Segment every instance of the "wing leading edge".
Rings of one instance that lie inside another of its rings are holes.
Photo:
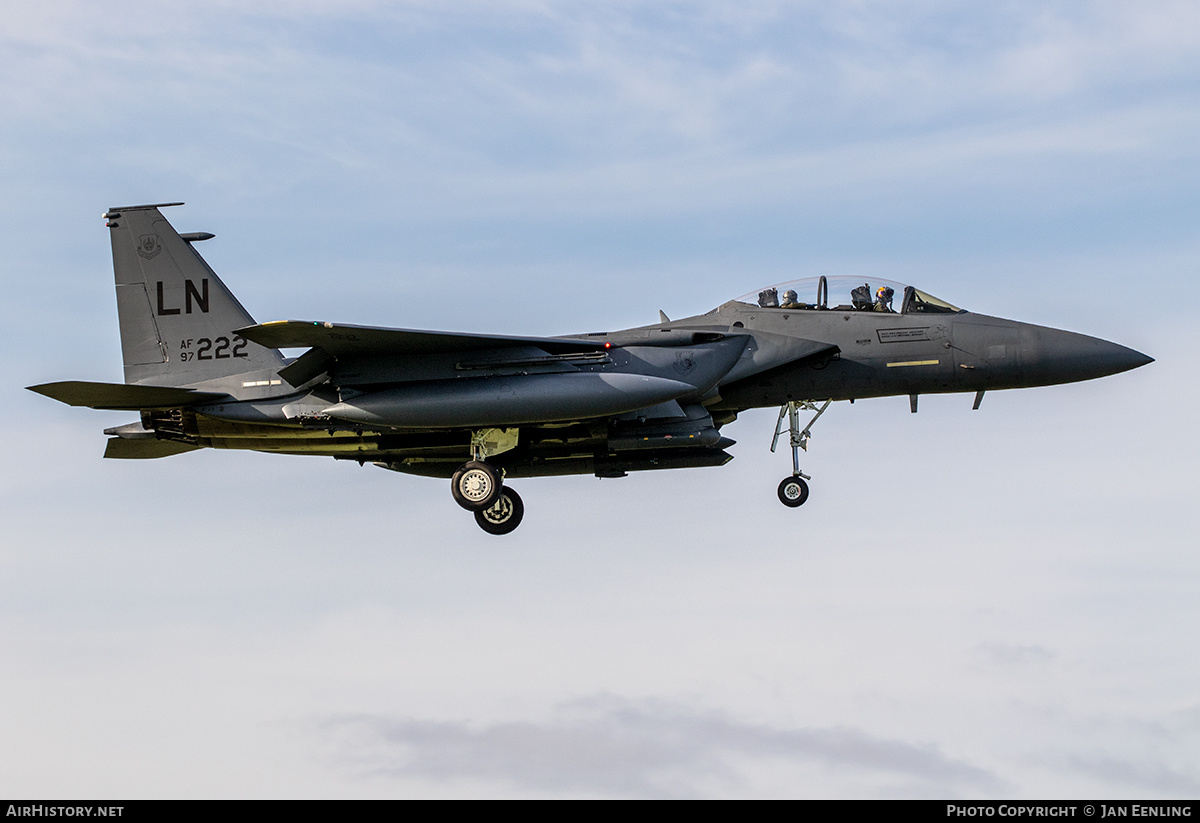
[[[553,354],[604,350],[605,342],[571,338],[537,337],[517,337],[336,324],[328,322],[287,320],[269,322],[237,329],[236,334],[268,348],[319,348],[333,356],[379,354],[406,355],[454,353],[494,349],[534,346]]]

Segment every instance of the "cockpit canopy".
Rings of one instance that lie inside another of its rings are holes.
[[[960,313],[961,309],[913,287],[889,280],[851,276],[822,276],[786,282],[736,298],[737,302],[770,309],[856,311],[870,311],[890,313]]]

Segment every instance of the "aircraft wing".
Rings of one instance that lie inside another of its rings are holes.
[[[139,410],[159,408],[179,408],[229,397],[223,393],[203,392],[185,388],[75,381],[65,381],[26,387],[30,390],[72,406],[84,406],[97,409],[116,410]]]
[[[333,356],[380,354],[437,354],[529,346],[533,346],[552,354],[604,350],[605,342],[568,338],[518,337],[334,324],[329,322],[288,320],[268,322],[235,330],[235,334],[269,348],[318,348]]]

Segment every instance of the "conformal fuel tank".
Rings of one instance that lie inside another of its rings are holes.
[[[695,392],[695,386],[682,382],[646,374],[576,373],[472,378],[421,382],[357,396],[321,410],[325,414],[334,418],[366,424],[394,427],[472,427],[518,425],[611,416],[662,403]]]

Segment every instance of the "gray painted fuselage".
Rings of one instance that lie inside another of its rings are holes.
[[[531,347],[390,358],[378,354],[342,357],[315,388],[280,398],[196,406],[196,436],[200,445],[334,456],[377,463],[401,472],[448,477],[469,455],[470,432],[487,427],[519,429],[517,446],[490,459],[512,477],[580,473],[616,476],[635,470],[718,465],[728,461],[731,442],[718,433],[743,410],[802,400],[848,400],[883,396],[982,391],[1050,385],[1101,377],[1151,362],[1144,354],[1097,338],[963,311],[938,313],[883,313],[869,310],[764,308],[733,300],[707,314],[625,331],[560,338],[608,344],[609,349],[562,355]]]
[[[156,206],[132,206],[106,212],[112,245],[126,384],[62,382],[31,388],[72,405],[139,411],[140,422],[111,429],[106,457],[154,459],[204,447],[332,456],[409,473],[449,477],[471,457],[482,457],[511,477],[586,473],[612,477],[639,470],[721,465],[731,459],[722,429],[746,409],[796,402],[962,392],[978,392],[1063,383],[1109,375],[1151,362],[1144,354],[1096,338],[964,311],[900,283],[817,277],[789,285],[780,308],[780,287],[725,303],[707,314],[622,331],[555,337],[515,337],[352,326],[321,321],[256,323],[193,247],[212,234],[178,234]],[[296,360],[284,357],[282,349],[306,349]]]
[[[675,322],[669,328],[724,329],[749,332],[756,340],[768,336],[822,341],[838,349],[835,354],[770,365],[770,352],[761,367],[752,369],[744,377],[723,381],[720,400],[713,408],[743,409],[762,406],[777,406],[788,401],[822,399],[845,400],[896,395],[969,392],[1054,385],[1102,377],[1152,362],[1151,358],[1126,347],[1090,336],[963,311],[948,313],[881,313],[873,311],[761,308],[731,300],[712,313]]]

